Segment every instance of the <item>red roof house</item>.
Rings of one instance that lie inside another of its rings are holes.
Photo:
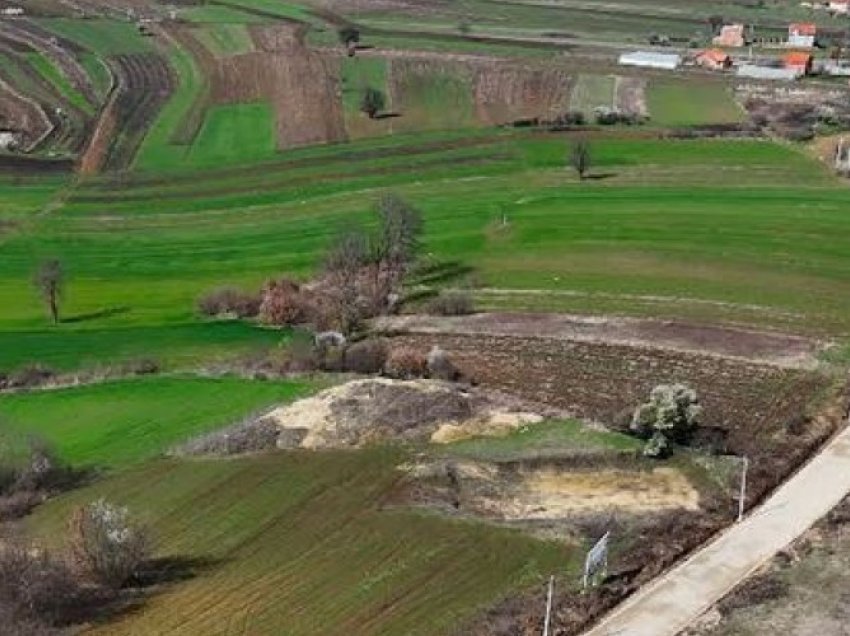
[[[789,25],[788,34],[788,44],[791,46],[809,48],[814,47],[817,33],[817,26],[813,23],[794,23]]]
[[[787,69],[795,70],[802,75],[806,75],[810,73],[812,68],[813,57],[810,53],[802,52],[790,52],[783,57],[783,66]]]
[[[713,70],[724,70],[729,68],[732,64],[732,57],[720,49],[707,49],[697,54],[695,60],[698,65]]]

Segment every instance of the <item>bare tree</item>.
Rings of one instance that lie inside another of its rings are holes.
[[[334,319],[342,333],[349,334],[357,328],[362,317],[362,302],[359,282],[365,266],[369,263],[368,237],[361,229],[354,229],[343,232],[330,247],[325,258],[324,269],[329,305]]]
[[[589,142],[585,139],[581,138],[575,141],[571,146],[568,159],[570,164],[578,175],[580,180],[584,180],[585,176],[591,165],[591,151]]]
[[[48,308],[52,320],[54,324],[58,324],[60,319],[59,312],[59,306],[63,290],[64,280],[64,274],[61,262],[57,259],[49,259],[41,264],[35,274],[33,282]]]
[[[379,223],[379,230],[371,245],[370,264],[373,269],[373,294],[377,301],[377,311],[386,311],[391,295],[398,292],[418,251],[423,225],[421,214],[418,210],[398,195],[390,193],[382,196],[377,205],[377,212]]]

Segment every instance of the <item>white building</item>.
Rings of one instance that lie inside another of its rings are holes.
[[[814,23],[796,23],[789,25],[787,43],[789,47],[800,48],[813,48],[816,42],[817,28]]]
[[[12,131],[0,130],[0,150],[8,150],[13,149],[17,146],[18,142],[18,134]]]
[[[24,15],[24,9],[20,7],[15,7],[11,6],[3,9],[2,11],[2,15],[8,17],[16,17]]]
[[[678,54],[638,51],[639,52],[625,53],[619,57],[619,64],[625,66],[631,66],[660,69],[665,70],[675,70],[682,64],[682,58]]]
[[[737,67],[737,76],[755,79],[768,80],[791,81],[803,76],[798,70],[790,68],[761,66],[753,64],[742,64]]]

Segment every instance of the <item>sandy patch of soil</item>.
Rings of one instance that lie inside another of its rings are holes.
[[[441,460],[405,468],[414,486],[409,491],[416,502],[453,508],[460,512],[505,522],[528,522],[570,520],[602,514],[642,515],[671,510],[696,511],[700,509],[700,493],[680,471],[667,467],[644,470],[611,467],[595,469],[577,468],[567,461],[490,462]]]
[[[324,448],[355,447],[386,440],[417,440],[444,443],[481,435],[503,435],[523,425],[542,420],[544,416],[559,414],[550,408],[538,412],[529,411],[531,407],[506,396],[460,385],[431,380],[401,381],[379,378],[353,381],[324,391],[316,395],[276,409],[261,417],[262,421],[272,423],[280,429],[278,448]]]
[[[428,333],[498,335],[521,337],[536,337],[583,342],[649,347],[739,359],[789,368],[811,369],[817,365],[817,355],[823,345],[815,340],[793,335],[708,325],[695,325],[681,322],[601,316],[596,317],[556,314],[483,313],[469,316],[455,317],[440,317],[416,315],[392,317],[379,321],[375,326],[380,330],[424,334]]]
[[[617,76],[615,83],[615,104],[617,109],[621,112],[635,115],[643,117],[647,117],[649,113],[646,98],[647,79],[638,77],[625,77]]]

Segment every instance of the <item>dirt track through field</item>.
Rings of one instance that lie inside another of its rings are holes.
[[[850,428],[845,428],[834,440],[760,506],[750,512],[744,521],[732,527],[681,564],[635,594],[588,632],[585,636],[675,636],[739,583],[803,533],[841,501],[850,491]]]

